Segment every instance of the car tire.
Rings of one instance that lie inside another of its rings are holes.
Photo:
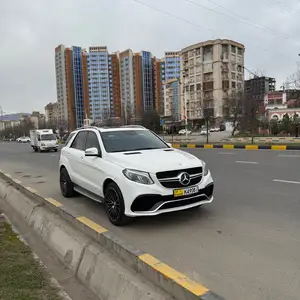
[[[37,147],[34,147],[34,152],[38,152],[38,151]]]
[[[123,197],[121,191],[117,185],[116,183],[112,182],[110,183],[109,183],[105,189],[104,193],[105,209],[110,222],[114,225],[117,226],[123,226],[127,224],[128,224],[131,219],[125,215],[125,206]]]
[[[74,184],[73,183],[66,168],[62,167],[60,171],[60,186],[61,192],[64,197],[69,198],[75,196]]]
[[[54,152],[57,152],[58,150],[59,149],[55,149]]]

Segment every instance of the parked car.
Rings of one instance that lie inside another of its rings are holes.
[[[31,137],[24,136],[23,137],[17,138],[16,141],[20,143],[29,143],[31,141],[30,138]]]
[[[180,135],[186,135],[186,134],[190,135],[192,132],[192,131],[184,129],[182,129],[177,133]]]
[[[204,128],[203,128],[200,133],[200,135],[209,135],[210,133],[210,131],[208,129]]]
[[[59,164],[60,176],[60,187],[63,197],[73,197],[77,192],[96,201],[104,203],[107,215],[111,223],[117,226],[124,225],[131,217],[146,216],[153,216],[200,206],[213,202],[214,183],[210,172],[205,162],[191,154],[172,147],[153,132],[142,127],[126,127],[106,128],[90,127],[78,129],[71,133],[64,147],[61,151]]]

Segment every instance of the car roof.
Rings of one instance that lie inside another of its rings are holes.
[[[136,125],[129,125],[127,126],[120,126],[112,127],[106,126],[108,127],[89,126],[78,128],[73,131],[74,132],[83,130],[87,130],[92,129],[97,130],[101,132],[105,132],[122,131],[143,130],[148,130],[148,129],[142,126]]]

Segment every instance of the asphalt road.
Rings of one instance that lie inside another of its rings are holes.
[[[58,165],[59,153],[34,153],[28,144],[0,143],[0,168],[37,190],[45,196],[54,198],[74,208],[138,247],[147,251],[194,279],[202,283],[229,300],[299,300],[300,288],[300,151],[270,151],[266,150],[256,151],[213,149],[192,149],[188,150],[207,162],[215,180],[215,199],[213,203],[202,208],[151,218],[136,219],[130,226],[121,228],[113,227],[108,221],[101,205],[83,197],[65,199],[60,196],[58,177]]]

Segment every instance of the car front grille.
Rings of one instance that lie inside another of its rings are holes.
[[[157,178],[162,186],[166,187],[167,188],[174,188],[187,187],[198,184],[201,181],[202,177],[202,167],[195,167],[197,168],[193,168],[176,170],[161,172],[156,173]],[[180,174],[185,172],[189,174],[191,179],[189,184],[188,185],[184,185],[180,182],[179,177]]]

